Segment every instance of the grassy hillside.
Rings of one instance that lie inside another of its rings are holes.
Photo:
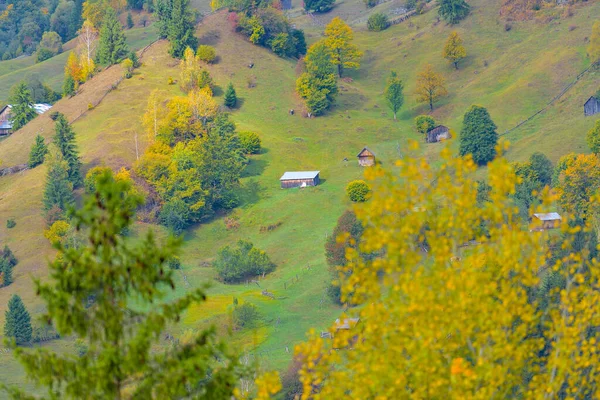
[[[65,44],[65,50],[64,52],[41,63],[35,63],[35,55],[0,62],[0,103],[6,102],[10,94],[10,88],[22,79],[28,74],[37,74],[44,83],[48,85],[54,90],[60,92],[62,89],[62,85],[64,77],[64,69],[70,50],[76,45],[75,40]],[[157,38],[154,26],[150,25],[144,28],[140,27],[127,30],[125,32],[127,43],[131,49],[138,50],[149,44]]]
[[[593,20],[588,16],[600,14],[600,3],[595,2],[575,11],[574,17],[545,24],[516,22],[508,33],[499,19],[497,6],[482,0],[473,0],[473,14],[455,28],[437,22],[435,10],[379,33],[367,32],[362,22],[356,24],[356,43],[365,53],[360,70],[348,73],[349,79],[340,82],[340,96],[336,107],[328,115],[310,120],[287,112],[303,108],[294,92],[296,61],[282,59],[232,33],[223,13],[207,18],[197,29],[201,43],[216,46],[220,62],[208,68],[222,91],[230,81],[234,83],[242,106],[232,115],[240,130],[254,130],[261,135],[265,149],[261,155],[253,156],[243,179],[243,204],[233,212],[240,222],[239,229],[227,230],[222,215],[185,233],[183,268],[174,297],[205,282],[212,282],[208,303],[191,309],[180,326],[172,328],[175,336],[213,321],[224,331],[228,323],[228,308],[234,297],[255,303],[264,315],[264,324],[254,331],[236,334],[233,343],[258,356],[265,367],[282,368],[291,360],[293,345],[303,339],[308,328],[325,329],[341,311],[324,296],[327,274],[323,246],[339,215],[350,205],[343,194],[346,183],[363,175],[354,157],[367,144],[385,165],[408,153],[407,140],[420,139],[411,126],[415,116],[428,110],[415,102],[413,94],[415,75],[424,63],[431,63],[447,77],[449,96],[439,103],[432,116],[459,133],[463,113],[473,102],[487,107],[502,133],[539,110],[587,65],[584,37],[588,37]],[[166,55],[166,43],[160,41],[145,54],[142,67],[88,113],[87,103],[95,104],[121,74],[120,67],[112,67],[84,85],[80,95],[55,105],[72,120],[84,113],[74,124],[86,169],[103,163],[117,168],[135,161],[135,136],[143,150],[146,140],[139,120],[152,89],[162,89],[166,96],[180,93],[178,88],[167,84],[169,76],[178,77],[177,63]],[[0,325],[3,321],[5,304],[12,293],[20,293],[34,315],[43,309],[32,293],[29,275],[44,277],[46,260],[52,253],[42,234],[41,197],[45,172],[43,166],[21,174],[0,178],[0,243],[8,243],[21,261],[14,270],[15,283],[0,291]],[[507,136],[514,144],[507,157],[520,160],[539,149],[555,160],[569,151],[587,151],[583,138],[595,119],[583,117],[582,102],[597,90],[598,72],[590,73],[544,113]],[[218,284],[209,263],[220,247],[244,238],[267,251],[279,267],[256,286]],[[0,144],[0,159],[7,165],[24,162],[36,132],[51,136],[52,126],[44,115]],[[405,80],[406,101],[397,121],[393,121],[382,97],[384,82],[392,68]],[[302,190],[281,190],[278,179],[284,171],[305,169],[321,171],[322,185]],[[463,37],[469,55],[457,72],[441,56],[443,44],[453,28]],[[9,354],[1,354],[0,365],[11,372],[4,382],[20,383],[19,370]],[[311,40],[317,40],[321,27],[301,16],[293,22],[309,31]],[[435,165],[442,144],[423,145],[420,151]],[[359,10],[362,2],[348,0],[321,19],[327,20],[344,8]],[[68,351],[73,345],[68,338],[49,344]],[[8,231],[3,221],[14,217],[18,226]],[[277,301],[260,295],[263,288],[275,293]],[[281,224],[275,229],[263,234],[260,227]],[[256,88],[247,88],[249,78],[256,80]],[[457,149],[457,138],[448,143]]]

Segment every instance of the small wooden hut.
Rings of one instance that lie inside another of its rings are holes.
[[[358,161],[359,166],[371,166],[375,165],[376,160],[375,159],[375,155],[368,147],[364,147],[357,155]]]
[[[292,188],[299,187],[316,186],[320,183],[320,179],[319,175],[320,171],[298,171],[294,172],[285,172],[280,179],[281,184],[281,188]]]
[[[596,97],[597,96],[591,96],[584,104],[584,115],[587,116],[591,116],[595,114],[600,113],[600,96]]]
[[[551,212],[549,213],[537,213],[533,215],[534,219],[531,231],[542,231],[559,227],[561,220],[561,216],[556,212]]]
[[[0,136],[8,135],[12,133],[12,125],[10,121],[9,122],[10,111],[10,107],[7,105],[0,109]]]
[[[427,143],[434,143],[439,142],[443,140],[450,139],[451,135],[448,127],[442,125],[438,125],[438,126],[434,128],[427,132],[426,139]]]

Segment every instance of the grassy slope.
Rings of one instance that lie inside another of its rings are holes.
[[[60,92],[62,86],[64,74],[64,66],[69,55],[69,50],[75,46],[75,41],[70,41],[65,46],[64,52],[41,63],[35,63],[35,55],[24,57],[18,59],[5,61],[0,62],[0,102],[6,102],[10,93],[10,89],[14,84],[22,79],[28,74],[37,74],[43,82],[47,84],[56,91]],[[127,42],[131,49],[139,50],[156,39],[155,28],[151,25],[145,28],[139,27],[125,31]]]
[[[363,145],[369,145],[386,165],[406,151],[406,139],[418,139],[411,126],[413,117],[426,110],[412,96],[416,71],[428,61],[447,76],[450,96],[442,101],[433,116],[458,132],[464,111],[472,102],[487,106],[502,133],[540,108],[586,65],[583,38],[589,35],[592,21],[587,15],[599,15],[600,4],[592,3],[569,20],[542,25],[531,23],[518,24],[508,33],[496,19],[497,10],[480,0],[475,0],[473,14],[457,28],[464,38],[470,56],[456,72],[440,57],[443,42],[452,28],[436,23],[434,11],[376,35],[359,26],[355,41],[366,52],[361,70],[349,74],[353,82],[341,82],[341,93],[337,108],[325,117],[310,120],[288,114],[289,108],[302,109],[294,93],[295,62],[279,59],[263,49],[255,47],[230,32],[222,15],[207,19],[199,28],[200,42],[215,45],[221,61],[209,69],[222,89],[232,80],[243,105],[233,116],[239,128],[259,131],[267,151],[253,158],[244,181],[244,204],[235,212],[241,222],[239,230],[227,231],[221,217],[187,232],[183,261],[188,287],[181,278],[176,296],[216,276],[206,264],[221,246],[244,237],[270,253],[279,268],[260,285],[283,298],[279,300],[266,299],[256,286],[227,286],[214,282],[209,303],[191,309],[181,326],[173,328],[175,335],[213,321],[223,328],[227,323],[227,309],[234,296],[258,304],[266,319],[262,329],[237,336],[235,342],[247,350],[260,343],[258,354],[267,366],[283,367],[292,357],[285,349],[303,339],[308,327],[325,328],[340,311],[323,298],[327,276],[322,244],[347,203],[342,190],[347,182],[362,175],[353,158]],[[102,162],[117,167],[135,161],[134,132],[144,147],[144,137],[139,121],[148,95],[155,87],[174,94],[179,90],[166,84],[168,76],[177,77],[177,65],[165,56],[166,44],[160,43],[147,53],[143,66],[134,78],[123,82],[117,91],[110,93],[99,106],[74,124],[86,167]],[[9,244],[21,261],[15,271],[15,283],[0,291],[0,319],[9,294],[19,292],[35,314],[41,310],[30,289],[29,274],[44,276],[45,255],[50,249],[41,234],[40,200],[44,177],[43,167],[19,175],[0,179],[0,221],[15,216],[17,227],[9,231],[0,223],[0,242]],[[581,104],[596,89],[597,75],[588,75],[550,110],[508,136],[515,144],[507,156],[520,160],[539,148],[554,159],[569,151],[585,151],[584,136],[594,120],[583,118]],[[406,82],[406,104],[397,123],[392,121],[380,94],[389,69],[396,69]],[[303,190],[280,190],[277,179],[285,170],[320,169],[325,182],[320,186]],[[0,160],[24,161],[36,130],[33,125],[0,144]],[[93,85],[107,84],[121,72],[108,70],[88,84],[90,89],[59,106],[69,110],[86,105]],[[442,145],[429,145],[421,150],[433,163]],[[0,365],[18,372],[9,355],[1,355]],[[281,226],[270,233],[259,233],[260,227],[281,222]],[[247,77],[256,76],[257,86],[251,90],[246,87]],[[315,41],[320,27],[306,26]],[[51,345],[68,349],[69,341],[60,341]],[[47,121],[38,128],[51,131]],[[9,382],[20,382],[14,372]],[[255,63],[253,70],[245,67],[251,61]],[[449,145],[456,148],[458,141],[452,140]],[[568,25],[579,27],[569,32]],[[307,23],[300,17],[297,24]]]

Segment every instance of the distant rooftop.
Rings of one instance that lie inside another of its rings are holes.
[[[534,214],[535,217],[542,221],[544,221],[561,220],[561,216],[556,212],[553,212],[549,213],[538,213]]]
[[[33,104],[34,111],[35,110],[38,114],[42,114],[46,112],[53,107],[52,106],[52,105],[44,103],[39,103],[37,104]],[[12,105],[8,105],[9,108],[12,109]]]
[[[279,179],[282,180],[292,180],[309,179],[313,179],[321,172],[319,171],[296,171],[292,172],[285,172],[281,178]]]

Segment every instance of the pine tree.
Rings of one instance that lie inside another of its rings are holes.
[[[69,97],[75,94],[75,81],[71,75],[69,74],[65,74],[65,76],[62,89],[63,95],[63,97]]]
[[[10,116],[10,120],[12,124],[12,130],[16,131],[22,127],[38,115],[33,108],[33,102],[31,93],[27,86],[26,82],[22,81],[13,87],[9,98],[9,102],[12,106]]]
[[[54,142],[62,155],[68,166],[68,178],[75,188],[80,186],[83,182],[81,174],[81,162],[79,158],[78,150],[75,141],[75,132],[69,124],[64,115],[59,113],[56,119]]]
[[[8,303],[8,309],[5,314],[4,336],[8,338],[13,338],[17,345],[30,342],[32,334],[31,318],[22,301],[18,295],[13,295]]]
[[[36,140],[31,149],[29,157],[28,166],[29,168],[33,168],[43,163],[46,155],[48,151],[47,145],[46,145],[43,137],[39,133],[36,137]]]
[[[464,0],[439,0],[439,4],[440,6],[438,12],[443,19],[450,24],[456,24],[466,17],[470,11],[470,5]]]
[[[476,105],[472,105],[464,115],[463,126],[460,137],[460,147],[459,152],[461,156],[471,154],[475,163],[479,165],[484,165],[493,160],[496,154],[496,146],[498,138],[495,125],[486,109]]]
[[[102,26],[100,30],[99,42],[97,54],[98,63],[112,65],[118,63],[127,53],[127,47],[122,27],[114,10],[109,7],[103,20]]]
[[[127,15],[127,21],[126,19],[128,29],[130,29],[134,27],[134,23],[131,12],[130,11]]]
[[[385,96],[389,106],[392,111],[394,115],[394,120],[396,120],[396,116],[397,112],[402,106],[404,101],[403,90],[403,85],[402,81],[398,78],[396,72],[392,71],[387,83],[385,90]]]
[[[217,335],[214,328],[202,328],[186,342],[173,345],[167,352],[153,350],[165,330],[181,318],[191,304],[201,303],[207,299],[203,289],[192,290],[172,301],[165,300],[175,289],[175,271],[168,266],[181,242],[171,237],[158,243],[151,231],[134,241],[120,235],[134,222],[134,212],[143,200],[132,191],[129,183],[117,180],[108,172],[97,178],[96,193],[86,197],[82,209],[73,216],[74,224],[87,234],[85,245],[76,249],[57,243],[60,257],[49,265],[50,280],[36,281],[36,291],[45,304],[44,320],[52,320],[61,336],[73,336],[89,344],[88,351],[79,357],[55,352],[51,348],[15,349],[15,356],[24,367],[29,378],[54,394],[59,387],[62,399],[160,399],[201,398],[232,399],[239,380],[246,377],[236,356]],[[14,386],[9,389],[14,398],[32,398]],[[94,302],[88,301],[93,292]]]
[[[194,35],[195,29],[193,16],[189,9],[189,0],[171,0],[171,7],[167,24],[167,37],[170,43],[170,47],[169,51],[170,55],[176,58],[182,58],[186,48],[191,47],[194,51],[197,47],[198,41]]]
[[[48,212],[55,206],[64,212],[70,206],[74,204],[73,190],[73,186],[68,177],[67,164],[63,159],[59,149],[55,149],[48,154],[48,168],[43,199],[44,210]]]
[[[463,41],[460,37],[456,31],[454,31],[449,36],[444,48],[443,53],[443,57],[449,61],[454,64],[455,68],[458,69],[458,65],[459,61],[466,57],[466,50],[463,45]]]
[[[12,272],[13,266],[4,258],[0,258],[0,273],[2,277],[1,287],[5,287],[11,284],[12,282]]]
[[[235,108],[237,103],[237,95],[232,83],[230,82],[226,90],[224,97],[224,105],[229,108]]]

